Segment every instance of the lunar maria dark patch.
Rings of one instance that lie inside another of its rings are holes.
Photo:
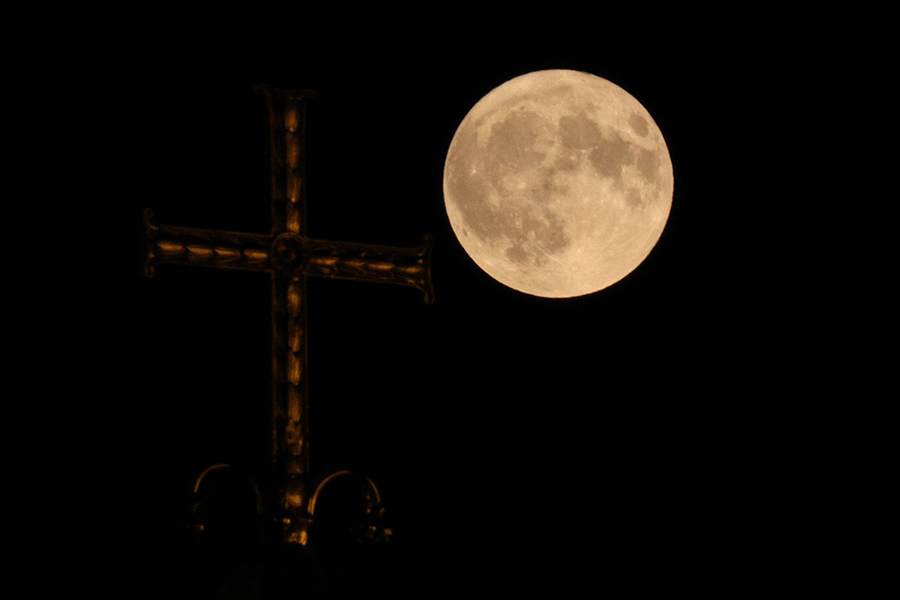
[[[641,137],[646,137],[649,133],[650,129],[647,120],[641,115],[637,113],[633,113],[629,118],[629,124],[634,132]]]

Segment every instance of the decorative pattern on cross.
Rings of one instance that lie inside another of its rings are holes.
[[[288,91],[260,85],[256,90],[265,96],[270,119],[271,163],[270,173],[271,231],[264,234],[198,229],[156,223],[149,208],[144,213],[146,239],[145,274],[150,278],[159,264],[174,264],[268,272],[271,277],[272,381],[272,419],[273,517],[285,542],[304,545],[308,542],[317,489],[336,474],[328,475],[316,487],[310,473],[308,397],[306,276],[311,276],[404,285],[422,290],[426,304],[434,301],[430,273],[431,237],[426,235],[423,244],[414,249],[309,239],[306,234],[306,118],[308,103],[317,96],[312,90]]]

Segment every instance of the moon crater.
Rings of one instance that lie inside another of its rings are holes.
[[[464,249],[481,268],[500,282],[523,292],[545,297],[568,297],[591,293],[617,282],[641,263],[658,240],[670,211],[673,187],[671,160],[661,133],[647,111],[625,91],[604,79],[585,73],[559,70],[535,72],[518,77],[496,88],[475,105],[458,128],[449,149],[444,172],[444,194],[449,220]]]

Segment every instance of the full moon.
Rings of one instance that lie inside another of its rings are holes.
[[[648,255],[659,239],[671,209],[674,184],[671,159],[661,132],[646,109],[626,91],[601,77],[572,70],[546,70],[521,75],[492,90],[471,109],[456,131],[449,148],[443,174],[444,201],[451,225],[464,250],[486,273],[511,288],[537,296],[559,298],[589,294],[608,287],[631,273]]]

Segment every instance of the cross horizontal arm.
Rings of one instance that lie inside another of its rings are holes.
[[[265,272],[276,272],[299,276],[304,275],[316,277],[395,284],[415,288],[423,292],[426,303],[433,303],[434,295],[430,275],[431,237],[427,235],[420,246],[409,248],[309,239],[290,232],[277,235],[211,230],[168,225],[153,222],[149,209],[143,213],[146,236],[145,275],[151,277],[159,264],[177,264]]]
[[[396,284],[415,288],[423,292],[425,302],[431,304],[435,300],[430,274],[430,261],[432,246],[432,237],[426,235],[421,246],[410,248],[403,248],[347,242],[336,242],[312,239],[307,239],[305,243],[305,253],[308,257],[304,271],[307,276]]]
[[[272,235],[193,228],[154,223],[150,209],[145,209],[144,214],[145,240],[146,246],[145,251],[144,272],[147,277],[153,277],[157,264],[177,264],[256,271],[270,271],[269,249]]]

